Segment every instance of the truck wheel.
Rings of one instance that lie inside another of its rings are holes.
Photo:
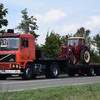
[[[94,68],[89,68],[89,69],[87,73],[88,76],[94,76],[95,72],[94,73]]]
[[[46,73],[45,74],[46,78],[57,78],[59,74],[59,67],[57,63],[53,63],[49,66],[50,67],[46,69]]]
[[[80,56],[81,62],[84,64],[88,64],[90,61],[90,51],[86,48],[82,50]]]
[[[22,76],[22,79],[27,80],[29,80],[33,78],[33,70],[31,66],[30,65],[29,63],[26,67]]]

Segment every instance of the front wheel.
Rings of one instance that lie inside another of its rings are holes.
[[[70,55],[70,64],[76,64],[77,61],[74,55],[72,55],[74,54]]]
[[[26,67],[22,76],[22,79],[27,80],[28,80],[32,79],[33,75],[33,70],[31,66],[30,65],[29,63]]]

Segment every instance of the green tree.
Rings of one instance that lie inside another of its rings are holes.
[[[1,2],[0,7],[0,33],[4,33],[5,30],[2,29],[3,26],[7,26],[8,25],[8,21],[9,20],[5,19],[7,13],[8,15],[8,11],[7,8],[5,9],[3,4]]]
[[[89,35],[90,35],[91,31],[88,29],[83,28],[85,27],[81,27],[81,28],[77,30],[77,32],[73,35],[76,37],[84,37],[86,41],[86,42],[90,47],[91,43],[91,39]]]
[[[86,40],[87,36],[91,35],[90,34],[90,30],[87,29],[87,30],[83,27],[81,27],[81,28],[77,30],[77,32],[73,35],[75,36],[84,37]]]
[[[60,54],[61,40],[61,36],[58,34],[52,31],[50,34],[48,33],[47,32],[45,44],[42,46],[42,48],[44,56],[49,57],[54,57],[59,55]]]
[[[61,43],[65,45],[67,45],[68,39],[70,37],[72,37],[72,34],[67,34],[69,35],[63,36],[61,38]]]
[[[95,34],[97,35],[93,37],[93,41],[94,45],[98,48],[97,49],[100,56],[100,32],[99,34]]]
[[[34,35],[36,39],[39,35],[36,34],[35,31],[36,30],[38,29],[37,22],[36,24],[37,19],[33,16],[28,17],[30,16],[28,16],[27,8],[25,8],[25,9],[21,11],[22,15],[22,19],[20,24],[19,22],[19,25],[15,28],[19,30],[20,30],[25,33],[29,33]]]

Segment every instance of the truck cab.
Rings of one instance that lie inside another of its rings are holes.
[[[13,33],[6,33],[2,35],[0,35],[0,79],[6,79],[8,76],[13,75],[22,75],[24,73],[24,69],[26,68],[27,63],[32,62],[35,60],[35,46],[34,39],[33,35],[29,34],[25,34]]]

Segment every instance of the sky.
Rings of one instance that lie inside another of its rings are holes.
[[[2,3],[4,4],[4,8],[6,8],[8,9],[8,13],[6,17],[9,22],[7,27],[5,28],[7,29],[11,29],[17,27],[21,21],[22,16],[21,11],[27,8],[28,14],[30,16],[34,16],[37,20],[37,24],[39,28],[39,29],[35,31],[39,35],[37,42],[39,44],[44,44],[45,42],[46,35],[49,30],[49,32],[53,31],[56,33],[60,34],[61,36],[66,35],[71,33],[72,34],[76,33],[77,29],[78,29],[81,27],[85,27],[85,28],[90,30],[91,32],[91,37],[96,35],[98,32],[100,35],[100,0],[0,0],[0,3]]]

